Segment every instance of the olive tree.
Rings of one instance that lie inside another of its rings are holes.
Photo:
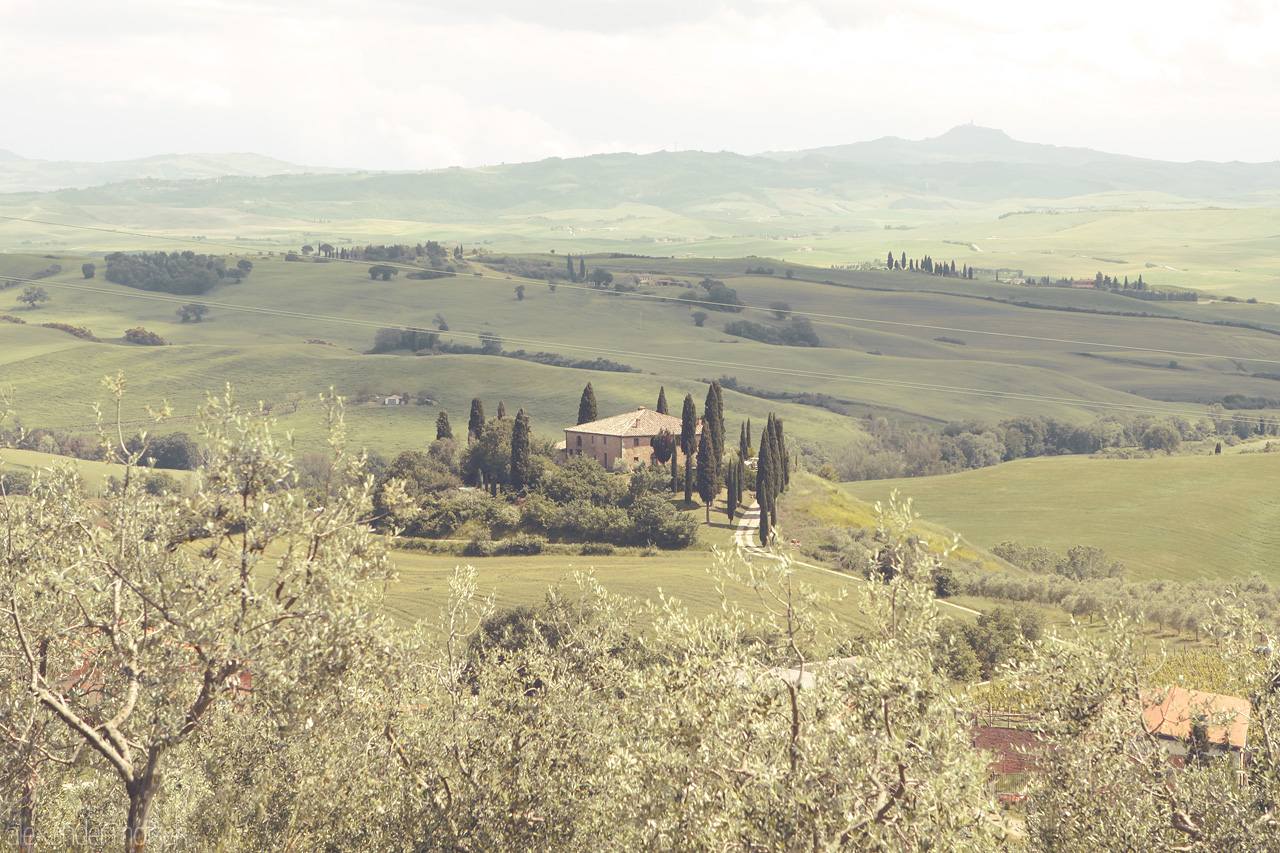
[[[1007,694],[1032,698],[1042,743],[1027,809],[1028,838],[1033,850],[1066,853],[1135,850],[1229,850],[1257,853],[1274,850],[1280,832],[1276,812],[1280,782],[1280,644],[1263,632],[1257,617],[1235,606],[1203,601],[1199,603],[1216,641],[1213,653],[1220,663],[1218,691],[1193,682],[1176,685],[1152,679],[1162,655],[1148,649],[1137,622],[1117,616],[1104,632],[1044,644],[1037,655],[1006,674]],[[1197,741],[1197,726],[1207,742],[1217,741],[1235,714],[1217,711],[1194,721],[1187,742],[1188,760],[1174,764],[1156,725],[1141,714],[1146,703],[1161,700],[1172,686],[1224,692],[1250,701],[1247,773],[1241,774],[1230,757],[1214,757]]]
[[[120,428],[102,428],[101,441],[126,460],[122,485],[101,504],[90,501],[74,471],[64,467],[36,474],[30,498],[6,511],[6,547],[0,573],[0,649],[40,711],[114,779],[114,798],[127,810],[122,829],[126,851],[146,850],[155,803],[168,767],[185,747],[198,748],[204,761],[218,761],[224,744],[199,736],[252,695],[257,712],[273,717],[276,728],[300,725],[328,713],[324,697],[340,687],[368,679],[368,665],[385,645],[374,599],[388,573],[384,554],[367,528],[359,523],[372,486],[343,444],[340,401],[332,398],[329,409],[331,463],[323,505],[311,510],[293,490],[292,453],[271,435],[267,419],[238,407],[229,389],[223,398],[211,400],[200,416],[207,454],[189,495],[148,495]],[[124,381],[108,379],[118,424]]]
[[[641,606],[610,595],[589,575],[550,593],[543,608],[488,619],[471,570],[455,577],[453,598],[438,629],[397,686],[403,691],[386,735],[404,772],[413,783],[406,810],[432,850],[490,849],[747,851],[1000,849],[1008,835],[986,786],[987,758],[971,748],[947,678],[939,674],[932,648],[939,618],[927,582],[933,559],[923,554],[889,582],[861,585],[861,606],[871,622],[859,656],[829,663],[827,653],[847,641],[851,626],[808,590],[782,554],[752,557],[722,554],[715,572],[723,600],[710,616],[697,616],[669,597]],[[906,530],[900,514],[885,522],[897,534]]]

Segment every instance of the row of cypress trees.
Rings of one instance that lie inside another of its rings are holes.
[[[511,488],[519,491],[529,483],[531,472],[531,420],[523,406],[518,412],[512,427],[509,481]],[[472,399],[468,427],[468,442],[479,440],[486,423],[483,401],[478,397]],[[436,420],[436,440],[453,439],[453,432],[447,411],[442,409]],[[496,419],[501,420],[506,417],[505,403],[500,400]]]
[[[759,504],[760,516],[759,538],[762,545],[766,546],[770,543],[777,520],[777,498],[789,486],[790,466],[781,419],[770,413],[767,424],[762,435],[760,449],[757,455],[756,476],[756,497]]]

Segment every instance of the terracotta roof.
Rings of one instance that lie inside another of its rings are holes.
[[[1193,724],[1200,719],[1207,722],[1231,720],[1224,725],[1209,725],[1207,733],[1210,743],[1221,744],[1229,740],[1231,748],[1243,749],[1247,740],[1251,703],[1241,698],[1197,691],[1179,687],[1172,687],[1166,690],[1146,690],[1142,692],[1143,720],[1147,730],[1163,737],[1184,740],[1190,739]]]
[[[662,414],[644,407],[640,407],[635,411],[565,428],[567,432],[578,432],[602,435],[619,436],[654,436],[664,429],[679,437],[682,424],[681,418]],[[701,432],[701,418],[696,429]]]
[[[1041,738],[1036,732],[1002,726],[984,725],[975,725],[971,730],[972,745],[978,749],[992,753],[990,772],[1002,775],[1024,773],[1037,768],[1038,753],[1043,747]]]

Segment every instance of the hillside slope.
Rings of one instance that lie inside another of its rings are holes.
[[[1129,580],[1246,576],[1256,570],[1274,581],[1280,578],[1274,555],[1280,550],[1280,499],[1272,485],[1280,475],[1280,453],[1180,456],[1125,460],[1067,457],[1029,459],[941,477],[849,483],[843,489],[863,501],[885,500],[893,489],[913,499],[923,516],[960,532],[977,545],[988,548],[1008,539],[1045,546],[1064,554],[1073,545],[1098,546],[1126,565]]]

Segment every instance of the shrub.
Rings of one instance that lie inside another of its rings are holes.
[[[158,496],[181,492],[183,488],[182,482],[176,477],[166,471],[159,471],[147,475],[144,481],[144,489],[149,495]]]
[[[547,545],[547,541],[544,537],[522,533],[514,537],[501,542],[501,553],[516,556],[525,556],[541,554]]]
[[[11,496],[22,496],[30,493],[31,485],[31,476],[24,472],[10,471],[8,472],[0,472],[0,493]]]
[[[498,543],[492,540],[485,539],[483,540],[473,540],[467,543],[463,550],[463,556],[474,557],[491,557],[496,555],[498,551]]]
[[[613,555],[616,551],[612,544],[605,542],[590,542],[583,545],[580,552],[584,556],[600,556]]]
[[[26,324],[25,320],[21,318],[6,314],[0,314],[0,321],[2,321],[19,324]]]
[[[133,343],[146,346],[165,346],[168,342],[157,334],[140,326],[129,329],[125,332],[124,338]]]
[[[102,342],[86,328],[74,326],[64,323],[43,323],[42,327],[60,330],[68,333],[78,338],[94,342]]]

